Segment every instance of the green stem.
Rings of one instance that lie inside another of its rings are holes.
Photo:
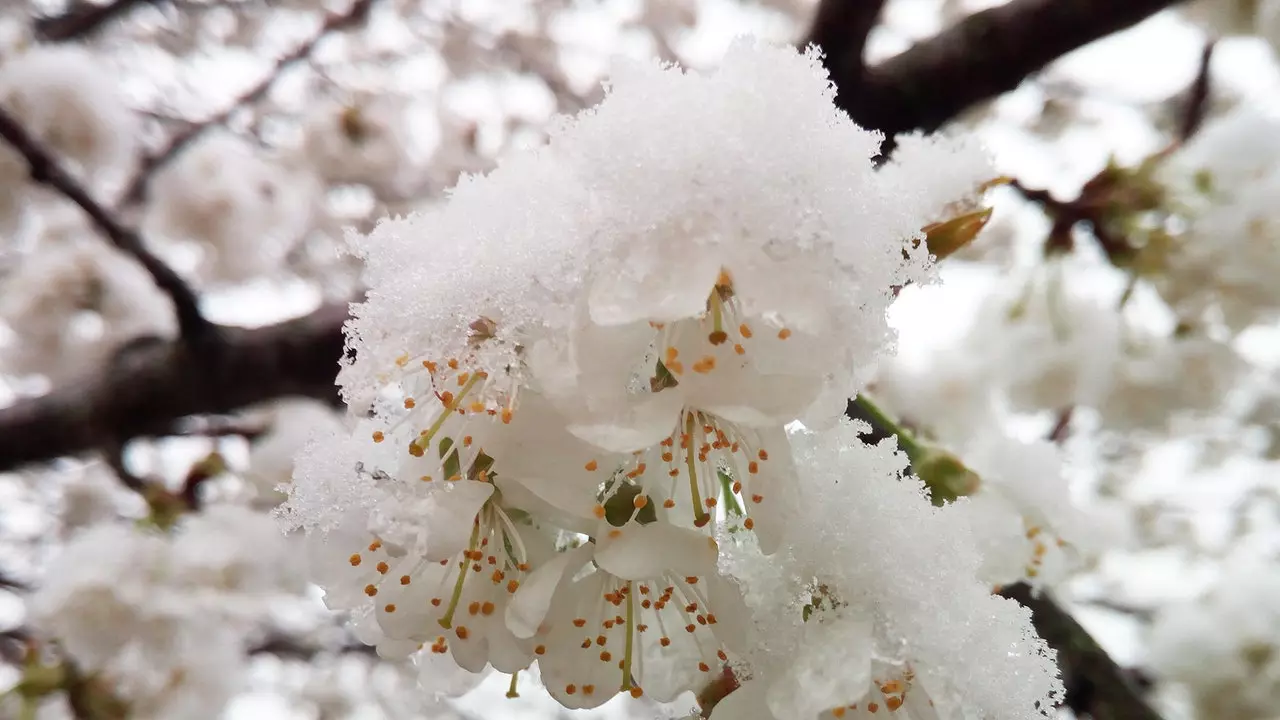
[[[908,431],[882,411],[865,393],[861,393],[853,399],[853,403],[871,420],[883,430],[897,436],[897,441],[899,446],[913,463],[917,462],[926,450]]]

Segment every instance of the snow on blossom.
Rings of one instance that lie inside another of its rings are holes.
[[[201,718],[227,701],[238,688],[245,642],[269,609],[270,600],[299,589],[301,579],[283,537],[270,518],[237,506],[212,507],[184,519],[171,533],[120,524],[99,524],[74,536],[48,568],[43,585],[27,599],[31,626],[54,639],[81,672],[97,674],[139,718]]]
[[[149,203],[143,223],[149,237],[202,243],[201,273],[213,280],[235,282],[274,269],[309,228],[313,215],[317,187],[313,177],[268,158],[246,141],[229,132],[220,130],[205,134],[152,177],[148,185]]]
[[[833,423],[894,339],[884,314],[900,286],[933,277],[920,228],[970,202],[990,171],[980,147],[948,139],[905,138],[903,156],[879,173],[873,163],[882,137],[857,127],[839,109],[817,55],[745,41],[733,45],[720,68],[703,74],[655,64],[624,66],[598,106],[552,128],[547,145],[507,159],[486,176],[465,178],[443,203],[428,212],[385,221],[351,243],[365,263],[366,300],[354,306],[339,380],[355,427],[315,438],[300,452],[282,519],[304,532],[310,569],[330,608],[350,612],[356,636],[390,658],[428,652],[468,671],[518,672],[536,663],[550,695],[568,708],[594,708],[621,692],[665,702],[706,687],[745,661],[768,691],[774,714],[849,711],[871,691],[888,706],[924,711],[936,699],[1010,718],[1056,695],[1052,666],[1020,607],[990,595],[964,513],[935,510],[892,452],[842,447],[849,435],[793,453],[785,426],[798,419],[813,427]],[[824,577],[820,616],[808,627],[794,595],[768,598],[784,616],[756,619],[766,641],[756,648],[741,587],[718,569],[721,542],[741,536],[796,574],[782,594]],[[838,693],[809,689],[834,661],[839,638],[858,652]],[[800,646],[779,647],[804,633],[823,636],[825,652],[787,669]]]
[[[764,558],[745,542],[725,559],[732,575],[742,579],[761,643],[745,655],[740,671],[765,701],[749,708],[753,714],[738,715],[747,703],[740,701],[716,710],[714,717],[786,718],[791,717],[872,717],[878,709],[916,708],[908,717],[933,718],[960,711],[990,718],[1026,718],[1042,714],[1062,692],[1051,653],[1031,628],[1029,613],[1014,602],[992,595],[989,587],[977,580],[982,560],[966,516],[954,507],[934,508],[918,480],[901,474],[907,460],[887,441],[876,447],[861,444],[851,423],[820,434],[793,434],[798,465],[806,478],[803,506],[806,521],[789,526],[783,558]],[[914,693],[924,693],[933,702],[908,705]]]
[[[1147,655],[1154,674],[1187,687],[1198,710],[1205,715],[1256,720],[1273,717],[1280,698],[1280,580],[1275,573],[1276,558],[1242,554],[1229,558],[1219,580],[1204,596],[1167,607],[1159,612],[1151,625]]]

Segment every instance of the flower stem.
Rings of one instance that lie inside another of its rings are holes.
[[[914,464],[924,453],[927,449],[914,438],[912,434],[891,418],[864,393],[861,393],[854,398],[853,402],[874,423],[880,425],[881,429],[896,436],[898,445],[907,455]]]

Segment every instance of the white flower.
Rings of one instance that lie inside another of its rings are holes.
[[[202,270],[213,280],[236,282],[274,269],[311,225],[316,188],[313,179],[272,162],[245,141],[226,131],[215,131],[204,135],[150,180],[148,212],[143,225],[151,235],[177,241],[203,242]]]
[[[1229,559],[1219,581],[1202,597],[1170,606],[1157,614],[1151,629],[1148,655],[1151,668],[1161,677],[1187,686],[1199,711],[1245,720],[1271,719],[1280,700],[1280,579],[1275,575],[1275,558],[1239,555]]]
[[[295,559],[297,549],[291,539],[285,537],[270,516],[242,507],[230,505],[213,505],[185,517],[176,529],[171,542],[172,581],[221,594],[231,610],[233,598],[244,598],[244,603],[236,611],[248,610],[250,617],[266,608],[266,602],[270,597],[299,592],[303,586],[302,569]]]
[[[962,508],[973,516],[972,532],[984,559],[980,577],[993,586],[1024,580],[1037,584],[1059,580],[1070,561],[1065,552],[1068,542],[1076,549],[1090,545],[1083,517],[1072,503],[1058,448],[1049,442],[1020,442],[1004,436],[986,436],[963,452],[965,464],[982,478],[978,490],[962,502]]]
[[[252,442],[247,469],[244,475],[254,488],[258,498],[271,505],[278,505],[286,496],[281,487],[291,482],[294,459],[313,435],[334,433],[344,427],[339,413],[322,403],[307,399],[287,399],[276,403],[270,418],[271,425],[264,437],[257,438]]]
[[[83,48],[69,45],[40,45],[0,63],[0,105],[39,141],[89,175],[121,171],[132,158],[139,127],[136,118],[124,102],[114,75],[103,61]],[[1,187],[11,187],[12,178],[7,172],[15,167],[25,174],[27,165],[7,147],[0,147]]]
[[[1186,220],[1186,228],[1168,241],[1153,246],[1146,252],[1156,270],[1148,274],[1158,291],[1180,317],[1198,321],[1210,309],[1235,331],[1275,317],[1280,310],[1280,292],[1270,280],[1279,269],[1276,257],[1280,257],[1279,222],[1271,199],[1280,188],[1280,121],[1245,104],[1208,124],[1162,166],[1157,179],[1169,188],[1171,209]]]
[[[352,439],[319,438],[301,455],[285,516],[307,529],[314,576],[326,591],[325,602],[334,609],[363,609],[375,617],[386,639],[413,642],[399,646],[406,653],[428,643],[437,652],[451,652],[459,664],[475,673],[488,662],[507,673],[525,667],[532,658],[532,643],[512,637],[502,620],[507,598],[554,552],[549,539],[529,523],[530,516],[566,527],[578,523],[590,528],[606,511],[597,501],[597,489],[614,475],[623,458],[603,453],[565,433],[562,420],[535,395],[525,392],[517,410],[503,404],[500,410],[480,401],[486,379],[476,374],[462,376],[447,365],[427,367],[417,363],[420,379],[406,374],[403,388],[421,390],[401,401],[400,414],[361,423]],[[357,504],[334,504],[328,488],[345,484],[362,496]]]
[[[1058,410],[1075,405],[1095,406],[1109,386],[1121,343],[1122,319],[1110,301],[1077,292],[1062,267],[1050,267],[1048,277],[1036,277],[1024,285],[1013,283],[1013,292],[996,292],[980,307],[977,320],[959,347],[947,353],[990,357],[993,368],[988,372],[1003,386],[1016,410]]]
[[[402,196],[412,191],[421,178],[426,160],[412,132],[405,101],[394,96],[374,95],[361,95],[345,103],[330,103],[323,105],[307,123],[303,150],[305,158],[326,181],[336,183],[358,183],[368,185],[380,196],[391,197]]]
[[[1170,421],[1183,414],[1205,414],[1223,406],[1228,394],[1246,371],[1246,362],[1230,344],[1197,334],[1185,336],[1135,338],[1125,349],[1116,368],[1112,387],[1099,404],[1105,426],[1123,431],[1141,430],[1158,431],[1168,430]]]
[[[56,641],[79,671],[100,677],[114,695],[129,704],[132,713],[145,718],[203,718],[220,708],[238,688],[247,638],[265,618],[273,600],[298,587],[297,565],[290,556],[284,538],[267,517],[237,507],[211,507],[183,519],[172,535],[119,524],[102,524],[75,535],[49,567],[43,584],[26,602],[32,626]]]
[[[716,571],[718,548],[714,540],[698,532],[657,521],[649,524],[628,523],[620,528],[602,524],[595,542],[563,553],[531,575],[507,609],[506,622],[518,636],[533,637],[543,681],[551,695],[568,708],[595,708],[622,691],[636,697],[645,694],[662,703],[674,700],[683,692],[700,689],[716,677],[729,657],[725,650],[743,652],[748,641],[746,612],[736,586]],[[594,563],[589,574],[580,573],[586,563]]]
[[[91,237],[45,245],[24,259],[0,292],[0,317],[16,333],[18,341],[4,351],[4,363],[9,371],[19,373],[41,373],[56,380],[95,366],[128,341],[143,337],[170,337],[176,330],[171,304],[136,261],[116,251],[99,238]]]

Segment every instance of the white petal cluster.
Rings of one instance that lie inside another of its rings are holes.
[[[1157,179],[1170,190],[1172,210],[1185,218],[1187,227],[1170,241],[1170,247],[1154,248],[1160,255],[1159,272],[1151,276],[1161,294],[1181,318],[1197,319],[1208,316],[1238,331],[1256,323],[1272,320],[1280,313],[1280,289],[1272,280],[1280,269],[1280,219],[1273,199],[1280,190],[1280,120],[1246,104],[1210,122],[1163,165]]]
[[[1276,558],[1243,555],[1230,559],[1218,582],[1202,597],[1163,609],[1154,620],[1149,639],[1148,658],[1151,668],[1162,678],[1187,687],[1200,716],[1262,720],[1274,717],[1280,701],[1280,581],[1275,572]]]
[[[254,489],[257,502],[274,507],[285,499],[284,486],[291,482],[295,458],[314,435],[331,434],[344,428],[341,415],[325,404],[312,400],[298,398],[283,400],[275,404],[270,417],[270,428],[264,436],[254,440],[249,455],[248,468],[244,476]]]
[[[171,534],[119,524],[100,524],[75,536],[49,567],[43,586],[26,601],[32,627],[53,638],[81,672],[100,675],[116,696],[130,705],[132,717],[164,719],[206,718],[235,692],[244,660],[245,643],[273,599],[300,588],[301,579],[283,537],[269,518],[240,507],[213,507],[189,517]]]
[[[138,130],[138,120],[124,101],[114,77],[97,57],[84,49],[72,46],[40,45],[0,62],[0,106],[69,167],[91,179],[121,172],[132,162]],[[7,145],[0,147],[0,232],[10,232],[22,215],[28,173],[26,161]]]
[[[549,693],[567,708],[595,708],[621,692],[665,702],[706,688],[736,668],[755,678],[787,656],[759,654],[814,633],[794,599],[772,598],[792,613],[785,625],[754,620],[738,584],[719,567],[727,538],[750,537],[764,568],[800,557],[863,611],[878,651],[880,689],[912,704],[923,709],[935,695],[998,717],[1028,717],[1056,695],[1054,671],[1017,606],[990,597],[975,549],[960,563],[952,557],[968,539],[968,521],[958,509],[945,522],[920,493],[897,476],[901,461],[886,450],[888,472],[864,472],[859,446],[843,427],[823,445],[794,454],[788,424],[832,425],[894,339],[884,316],[898,286],[931,278],[919,229],[973,193],[987,167],[980,154],[943,141],[912,140],[908,155],[881,173],[872,165],[880,140],[834,109],[832,88],[814,55],[742,41],[731,48],[719,69],[703,74],[654,65],[630,66],[614,78],[601,105],[555,127],[546,146],[508,160],[487,177],[467,179],[433,212],[389,221],[354,243],[365,259],[368,294],[347,329],[350,353],[339,376],[355,428],[312,441],[301,453],[283,518],[305,531],[311,570],[330,608],[350,612],[359,636],[390,658],[428,650],[467,670],[515,673],[536,663]],[[781,717],[814,715],[858,702],[871,687],[871,670],[839,696],[814,693],[818,672],[779,685]],[[851,483],[905,493],[904,507],[836,493]],[[797,667],[822,666],[835,645],[800,643]],[[869,581],[899,576],[881,594],[864,596]],[[778,634],[753,647],[753,623]]]
[[[1117,310],[1115,299],[1081,290],[1089,281],[1086,275],[1060,272],[1051,266],[1049,273],[1038,274],[987,297],[968,331],[942,352],[949,358],[947,366],[914,369],[901,363],[889,363],[882,370],[875,389],[884,393],[889,405],[948,444],[963,445],[979,439],[984,426],[972,423],[973,418],[990,417],[1001,400],[1018,412],[1060,411],[1074,407],[1096,408],[1107,430],[1164,432],[1179,415],[1203,415],[1223,406],[1224,399],[1247,367],[1234,345],[1189,327],[1162,332],[1130,322]],[[1222,299],[1222,295],[1198,285],[1200,297]]]
[[[380,197],[398,197],[411,192],[423,173],[426,159],[411,130],[408,103],[394,96],[363,95],[344,103],[325,104],[310,118],[306,126],[303,148],[307,161],[324,180],[331,183],[350,183],[369,185]]]
[[[965,507],[971,519],[974,538],[982,552],[983,564],[980,578],[996,587],[1022,580],[1033,585],[1050,584],[1062,578],[1074,558],[1066,549],[1092,549],[1086,524],[1081,513],[1072,504],[1059,448],[1050,442],[1020,442],[1004,436],[987,435],[967,448],[963,454],[968,467],[980,476],[979,488],[968,497]]]
[[[39,251],[24,257],[0,290],[0,317],[15,337],[7,347],[3,347],[3,367],[12,373],[39,373],[56,380],[96,366],[128,342],[141,338],[167,338],[177,330],[170,303],[155,285],[146,271],[136,262],[93,236],[42,245]]]
[[[148,237],[201,243],[200,248],[209,255],[201,259],[201,272],[211,280],[234,282],[275,269],[295,243],[306,233],[313,219],[314,178],[269,159],[261,151],[230,132],[218,130],[203,135],[148,181],[149,203],[144,223]]]

